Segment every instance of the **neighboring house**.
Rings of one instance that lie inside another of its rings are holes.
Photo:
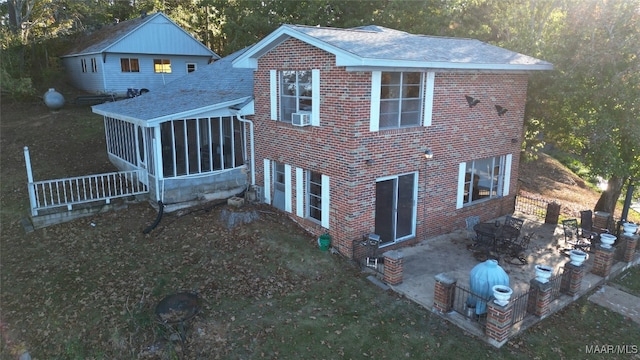
[[[69,79],[76,88],[92,93],[127,95],[129,89],[134,89],[134,94],[151,90],[168,83],[219,59],[217,55],[162,13],[159,12],[151,15],[143,15],[138,18],[105,26],[83,40],[65,55],[61,57]]]
[[[227,198],[245,190],[248,186],[246,158],[246,150],[251,148],[251,144],[246,144],[247,135],[244,124],[250,122],[242,118],[243,114],[253,114],[253,71],[249,69],[232,68],[231,61],[246,50],[243,50],[201,68],[196,72],[188,74],[166,86],[136,97],[94,106],[92,111],[104,116],[107,150],[110,161],[121,171],[140,169],[146,170],[147,175],[138,180],[149,185],[151,201],[163,201],[168,211],[213,199]]]
[[[265,201],[287,213],[316,235],[328,232],[332,237],[332,245],[345,256],[354,257],[365,248],[360,244],[370,234],[379,234],[382,247],[389,249],[465,227],[465,218],[474,214],[488,220],[513,211],[522,140],[528,73],[534,70],[551,70],[553,64],[475,40],[416,35],[377,26],[346,29],[283,25],[236,59],[233,66],[254,69],[256,182],[263,190]],[[425,159],[425,153],[434,155]]]

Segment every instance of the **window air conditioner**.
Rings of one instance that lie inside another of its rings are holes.
[[[297,126],[306,126],[310,125],[310,121],[311,113],[307,112],[298,112],[296,113],[292,113],[292,125]]]

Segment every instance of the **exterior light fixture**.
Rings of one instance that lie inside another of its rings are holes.
[[[433,153],[430,148],[427,148],[424,153],[424,158],[427,159],[432,159],[433,157]]]

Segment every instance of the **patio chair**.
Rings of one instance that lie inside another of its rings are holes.
[[[478,240],[477,234],[473,228],[476,225],[480,222],[480,220],[479,216],[470,216],[465,219],[467,235],[468,239],[476,243]]]
[[[513,217],[509,215],[508,214],[505,218],[505,225],[511,226],[519,231],[521,231],[525,220]]]
[[[528,262],[525,256],[525,252],[528,248],[531,240],[535,234],[535,232],[527,234],[520,239],[520,241],[511,243],[511,245],[508,250],[508,254],[512,260],[518,260],[519,263],[515,263],[517,265],[526,265]],[[513,264],[513,261],[508,261]]]
[[[591,247],[591,243],[593,236],[589,233],[585,236],[578,224],[577,219],[567,219],[562,221],[563,231],[564,233],[565,243],[569,245],[574,249],[580,249],[578,250],[588,251]]]

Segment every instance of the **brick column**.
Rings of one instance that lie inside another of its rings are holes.
[[[487,315],[485,331],[486,336],[492,341],[494,341],[499,344],[506,340],[511,333],[513,312],[513,303],[511,301],[504,306],[499,305],[490,300],[487,304]]]
[[[623,261],[627,262],[631,262],[633,259],[637,250],[637,246],[640,236],[640,235],[627,235],[621,234],[621,238],[625,240],[625,244]]]
[[[550,313],[552,298],[552,290],[553,286],[551,282],[542,283],[535,279],[531,279],[530,282],[530,289],[527,304],[527,312],[542,318],[546,317]]]
[[[561,282],[560,291],[570,296],[574,296],[581,290],[582,281],[584,277],[586,272],[584,264],[577,266],[568,262],[564,265],[564,270],[562,275]]]
[[[436,284],[435,282],[434,297],[434,301],[433,310],[442,313],[447,313],[452,310],[455,297],[455,289],[457,280],[448,276],[444,273],[440,273],[435,276]]]
[[[392,250],[384,253],[384,274],[383,278],[384,282],[390,285],[397,285],[403,282],[403,253],[397,250]]]
[[[593,267],[591,271],[594,274],[606,278],[610,273],[613,263],[616,251],[615,247],[608,248],[604,248],[600,245],[598,245],[595,252],[594,257]]]

